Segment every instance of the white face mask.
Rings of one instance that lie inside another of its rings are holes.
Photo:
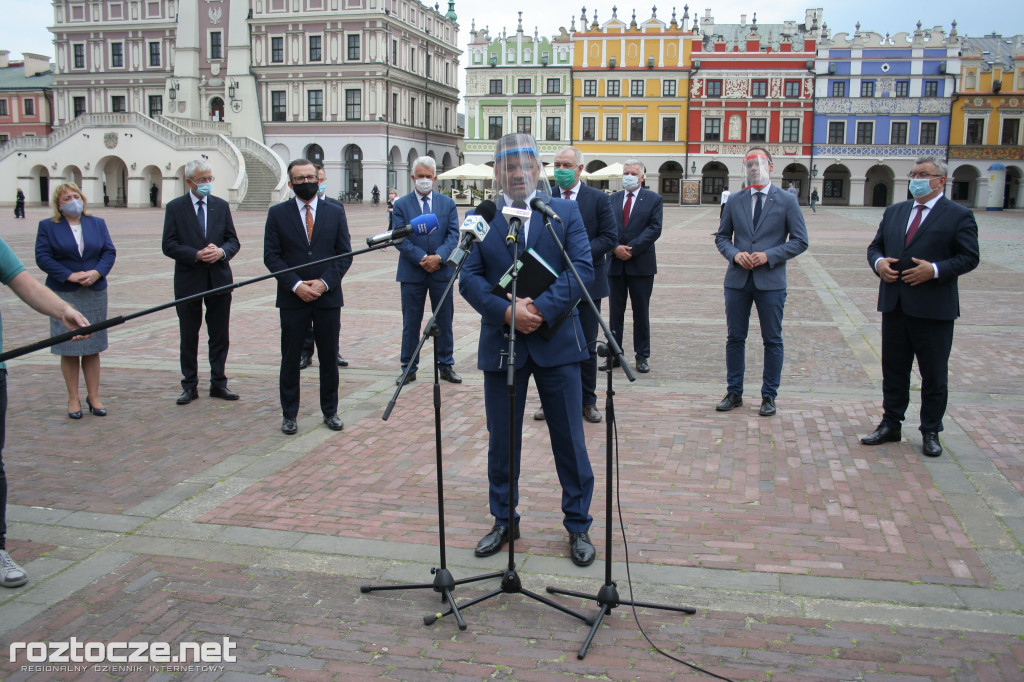
[[[427,178],[419,178],[415,180],[415,187],[418,193],[422,195],[425,195],[431,192],[434,183],[433,179]]]
[[[640,181],[638,176],[630,175],[623,175],[622,182],[624,189],[629,192],[635,191],[640,185]]]

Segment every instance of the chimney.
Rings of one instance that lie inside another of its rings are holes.
[[[9,65],[9,54],[10,54],[8,50],[0,50],[0,68],[7,68]]]
[[[740,25],[741,27],[745,27],[747,23],[747,15],[745,14],[741,14],[740,17]]]
[[[43,73],[47,73],[51,71],[50,59],[48,56],[30,53],[23,53],[24,61],[24,67],[25,77],[28,78]]]

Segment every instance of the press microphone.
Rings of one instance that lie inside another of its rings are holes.
[[[522,221],[530,219],[531,213],[525,202],[521,200],[516,200],[511,207],[505,205],[502,209],[502,214],[507,217],[509,229],[506,238],[506,244],[515,244],[518,240],[519,231],[522,225]]]
[[[415,217],[409,225],[404,226],[366,238],[367,246],[374,246],[396,240],[400,241],[411,235],[424,235],[432,233],[440,225],[435,214],[428,213]]]
[[[538,211],[550,219],[562,223],[562,220],[558,214],[554,212],[548,204],[544,202],[542,198],[538,196],[536,196],[531,200],[530,205],[533,210]]]
[[[496,212],[496,206],[492,200],[484,200],[476,209],[475,214],[467,216],[459,231],[462,236],[457,248],[452,251],[446,262],[449,266],[458,267],[470,252],[474,242],[482,241],[489,231],[489,221],[493,220]]]

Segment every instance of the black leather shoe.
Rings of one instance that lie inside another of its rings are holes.
[[[601,365],[598,369],[601,371],[608,371],[609,367],[609,361],[612,367],[619,367],[621,363],[617,360],[606,360],[604,364]]]
[[[301,354],[299,364],[299,369],[303,370],[309,367],[311,363],[311,355],[307,354]]]
[[[588,533],[583,532],[569,534],[570,552],[571,561],[578,566],[587,566],[593,563],[596,557],[596,551],[590,540]]]
[[[344,425],[341,419],[336,414],[328,416],[324,416],[323,421],[330,429],[336,431],[340,431],[343,429]]]
[[[768,417],[776,415],[776,409],[775,400],[770,397],[762,397],[762,403],[759,410],[759,415],[763,417]]]
[[[281,428],[282,432],[288,435],[294,435],[297,431],[297,424],[295,419],[286,418],[283,418]]]
[[[185,389],[177,399],[175,404],[184,405],[188,404],[199,397],[196,387],[191,389]]]
[[[543,408],[539,408],[533,415],[534,420],[542,421],[546,420],[546,417]]]
[[[651,369],[646,358],[637,358],[636,363],[636,368],[638,372],[643,373],[650,373]]]
[[[486,557],[497,553],[508,540],[508,526],[500,524],[495,524],[489,533],[482,538],[478,543],[475,549],[475,555],[478,557]],[[517,521],[514,528],[514,538],[519,540],[520,534],[519,525]]]
[[[337,363],[339,367],[347,367],[349,366],[349,362],[339,354],[337,357]]]
[[[939,441],[939,437],[937,432],[922,432],[923,445],[922,450],[923,454],[930,457],[939,457],[942,453],[943,449]]]
[[[743,404],[741,395],[730,392],[723,398],[721,402],[717,404],[716,409],[718,411],[729,411]]]
[[[596,405],[584,405],[582,411],[583,417],[587,422],[594,423],[600,423],[602,420],[602,416],[600,412],[596,407]]]
[[[406,378],[404,384],[403,384],[401,375],[395,381],[396,385],[402,384],[402,386],[416,381],[417,375],[415,371],[410,373]]]
[[[210,391],[210,397],[219,398],[228,401],[234,401],[239,399],[239,395],[233,392],[226,387],[219,387],[211,386]]]
[[[867,445],[878,445],[887,442],[899,442],[901,439],[901,431],[898,429],[894,429],[886,424],[882,424],[871,434],[860,439],[861,443]]]
[[[452,366],[439,367],[439,376],[441,380],[456,384],[462,383],[462,379],[454,370]]]

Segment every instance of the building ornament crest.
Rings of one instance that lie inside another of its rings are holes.
[[[105,146],[109,149],[114,149],[118,144],[119,138],[118,133],[114,132],[108,132],[104,134],[104,142]]]

